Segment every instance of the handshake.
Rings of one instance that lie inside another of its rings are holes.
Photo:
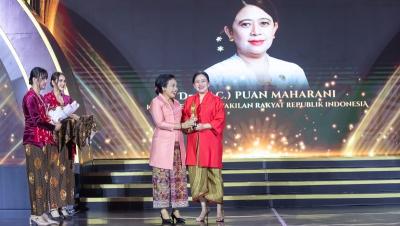
[[[184,129],[193,129],[193,130],[197,127],[197,123],[198,119],[196,117],[192,117],[186,121],[182,123],[181,124],[181,128]]]

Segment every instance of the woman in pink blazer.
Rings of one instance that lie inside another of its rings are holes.
[[[187,182],[185,161],[186,157],[186,153],[183,135],[181,130],[193,127],[195,123],[195,119],[191,119],[181,124],[182,109],[179,102],[175,98],[178,90],[177,86],[177,82],[174,75],[166,74],[162,74],[155,80],[155,88],[157,96],[152,100],[150,107],[150,112],[155,125],[154,135],[152,140],[149,165],[153,167],[152,179],[153,185],[153,208],[161,208],[161,218],[163,224],[171,224],[175,223],[182,224],[186,221],[181,217],[177,208],[188,206],[188,201]],[[167,208],[172,207],[171,221]]]

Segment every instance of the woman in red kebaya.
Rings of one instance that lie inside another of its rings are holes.
[[[196,218],[196,221],[203,222],[208,215],[207,201],[208,202],[217,204],[217,222],[223,222],[224,218],[222,205],[223,203],[223,182],[221,173],[222,165],[222,159],[223,147],[222,143],[225,120],[224,104],[221,99],[209,91],[209,76],[204,72],[199,72],[194,75],[192,80],[193,85],[197,92],[195,95],[189,97],[184,103],[182,120],[185,121],[191,118],[197,118],[197,125],[188,131],[187,140],[187,154],[186,163],[188,166],[189,176],[193,201],[200,201],[202,209],[200,216]]]
[[[65,146],[68,148],[64,148],[58,152],[52,154],[54,157],[50,163],[51,171],[60,178],[56,189],[53,189],[54,193],[49,193],[54,196],[57,201],[52,208],[59,208],[61,215],[67,218],[73,215],[74,197],[74,193],[75,183],[73,169],[73,161],[76,148],[75,143],[70,142]],[[50,110],[54,110],[58,106],[64,106],[72,103],[72,98],[69,96],[64,94],[64,90],[66,85],[66,77],[60,72],[56,72],[52,74],[50,84],[53,89],[48,93],[44,95],[44,100]],[[71,118],[78,120],[80,117],[72,113]]]

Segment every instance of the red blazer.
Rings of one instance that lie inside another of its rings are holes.
[[[186,151],[187,153],[186,164],[191,166],[198,165],[202,167],[215,168],[222,168],[222,162],[223,146],[222,142],[223,138],[223,132],[225,125],[225,119],[224,104],[222,100],[211,92],[208,92],[205,96],[201,104],[200,103],[199,94],[188,97],[184,104],[183,111],[182,121],[185,121],[191,117],[191,107],[193,102],[196,107],[198,122],[201,123],[210,123],[213,128],[200,131],[196,131],[187,135],[187,147]],[[196,158],[196,145],[199,141],[199,159]]]

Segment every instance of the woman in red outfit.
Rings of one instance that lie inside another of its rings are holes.
[[[65,217],[69,217],[73,215],[74,197],[74,193],[75,183],[73,169],[73,161],[76,148],[75,143],[70,142],[65,146],[68,148],[63,148],[58,152],[52,153],[54,157],[50,163],[51,168],[53,173],[57,175],[60,179],[57,187],[52,189],[58,192],[55,192],[57,201],[53,207],[54,208],[58,208],[61,214]],[[63,107],[64,106],[72,103],[72,98],[69,96],[64,94],[64,90],[66,85],[66,79],[64,75],[60,72],[54,72],[51,77],[50,84],[53,89],[48,93],[44,95],[45,102],[48,106],[49,110],[53,110],[59,106]],[[78,120],[80,117],[72,113],[71,118]]]
[[[197,117],[198,121],[196,126],[188,131],[187,140],[187,156],[186,163],[188,166],[189,176],[193,201],[200,201],[202,209],[200,216],[195,219],[202,223],[208,214],[207,202],[217,203],[217,222],[224,222],[222,203],[223,205],[223,182],[221,173],[222,165],[222,159],[223,147],[222,143],[225,120],[224,104],[221,99],[209,91],[209,76],[204,72],[199,72],[193,75],[192,83],[198,94],[191,96],[185,101],[183,109],[183,121]]]
[[[30,72],[29,84],[32,86],[24,96],[22,106],[25,119],[25,126],[23,138],[23,144],[25,148],[27,172],[31,207],[31,213],[30,222],[34,222],[39,225],[59,224],[49,219],[48,214],[51,208],[52,198],[49,194],[49,190],[50,184],[57,182],[57,178],[52,177],[49,168],[50,154],[53,150],[57,151],[53,138],[53,131],[57,131],[61,128],[61,124],[57,123],[54,125],[50,123],[50,119],[47,117],[47,113],[44,101],[40,93],[46,86],[48,74],[43,68],[36,67]]]

